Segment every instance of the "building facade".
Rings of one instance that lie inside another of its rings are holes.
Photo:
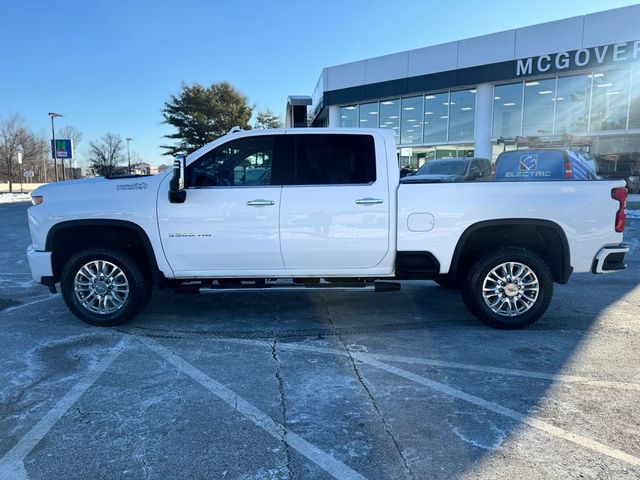
[[[415,170],[430,159],[471,155],[493,159],[503,150],[532,147],[582,147],[596,157],[600,171],[604,176],[640,170],[640,5],[626,7],[364,60],[323,69],[314,92],[311,113],[313,126],[390,128],[395,131],[401,167]]]

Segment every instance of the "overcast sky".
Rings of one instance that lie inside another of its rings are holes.
[[[0,13],[0,119],[16,112],[24,117],[29,127],[40,134],[50,136],[49,110],[66,115],[55,126],[73,125],[83,132],[84,139],[80,146],[80,160],[90,141],[108,132],[134,138],[131,151],[151,164],[170,163],[159,147],[163,136],[171,131],[162,121],[160,110],[170,94],[178,93],[182,82],[205,84],[227,80],[249,98],[259,111],[269,108],[282,116],[288,94],[310,95],[323,67],[523,26],[634,4],[626,1],[565,0],[518,2],[503,0],[441,2],[376,0],[272,1],[237,0],[225,2],[209,0],[153,1],[114,0],[110,1],[67,0],[63,1],[4,1]]]

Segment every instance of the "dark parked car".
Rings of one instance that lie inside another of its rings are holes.
[[[416,171],[415,175],[402,179],[407,183],[416,182],[423,183],[431,181],[436,182],[460,182],[486,179],[490,179],[492,173],[490,160],[482,158],[468,157],[463,158],[454,158],[433,160],[429,161]]]
[[[574,150],[550,149],[531,149],[503,152],[497,157],[495,168],[495,179],[499,181],[561,180],[593,180],[599,178],[596,173],[596,161],[587,153]]]
[[[606,161],[599,160],[600,167],[604,167],[601,172],[601,177],[608,179],[620,179],[625,180],[627,189],[628,189],[630,194],[635,194],[640,193],[640,173],[636,159],[622,159],[612,163],[614,168],[607,168],[608,166]]]

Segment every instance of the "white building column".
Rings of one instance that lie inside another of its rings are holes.
[[[489,83],[477,85],[476,90],[475,134],[475,139],[474,156],[478,157],[491,159],[492,155],[491,133],[493,98],[493,85]]]
[[[328,120],[328,127],[332,128],[336,128],[340,127],[340,107],[338,106],[329,106]]]

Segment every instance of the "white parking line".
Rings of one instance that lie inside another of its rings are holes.
[[[0,313],[7,313],[36,304],[53,299],[53,298],[57,298],[57,295],[51,294],[52,295],[48,295],[45,297],[41,298],[22,304],[16,306],[10,307],[4,310],[1,310]]]
[[[635,390],[640,391],[640,384],[636,383],[628,383],[624,382],[599,380],[581,376],[560,374],[555,374],[515,369],[508,369],[504,368],[454,362],[381,354],[365,354],[377,360],[447,368],[460,369],[485,373],[493,373],[502,375],[532,378],[569,383],[580,383],[607,388],[613,388],[625,390]]]
[[[252,404],[169,350],[148,337],[138,336],[137,339],[163,358],[177,369],[193,379],[256,425],[280,441],[284,440],[288,445],[313,462],[336,479],[353,480],[366,480],[364,476],[353,470],[346,465],[289,430]]]
[[[635,466],[640,466],[640,458],[634,456],[578,434],[572,433],[548,423],[522,414],[493,402],[488,401],[444,384],[382,362],[377,360],[374,354],[367,354],[351,352],[352,357],[368,365],[388,372],[442,393],[467,402],[533,427],[546,433]],[[343,356],[347,356],[346,351],[321,347],[280,343],[279,350],[296,350]],[[238,343],[264,347],[270,344],[265,342],[237,339],[215,339],[222,342]],[[385,356],[390,359],[394,356]]]
[[[640,384],[614,381],[599,380],[587,377],[573,375],[555,374],[525,370],[511,369],[472,364],[394,355],[353,352],[377,360],[391,362],[430,366],[441,368],[448,368],[504,375],[538,379],[568,383],[580,383],[607,388],[611,388],[640,391]],[[279,350],[298,350],[332,355],[347,356],[345,351],[330,348],[296,344],[279,343]],[[259,346],[270,345],[269,342],[256,340],[234,339],[216,339],[215,341]]]
[[[93,384],[114,361],[127,346],[128,338],[123,338],[96,364],[80,379],[33,428],[19,440],[17,444],[0,459],[0,479],[10,479],[15,480],[28,478],[23,463],[24,459],[60,419]]]
[[[526,416],[518,412],[454,388],[442,383],[436,382],[427,378],[382,362],[373,359],[365,355],[353,354],[354,357],[371,366],[383,370],[442,393],[467,402],[501,415],[523,423],[549,434],[635,466],[640,466],[640,458],[634,456],[578,434],[572,433],[546,422]]]

